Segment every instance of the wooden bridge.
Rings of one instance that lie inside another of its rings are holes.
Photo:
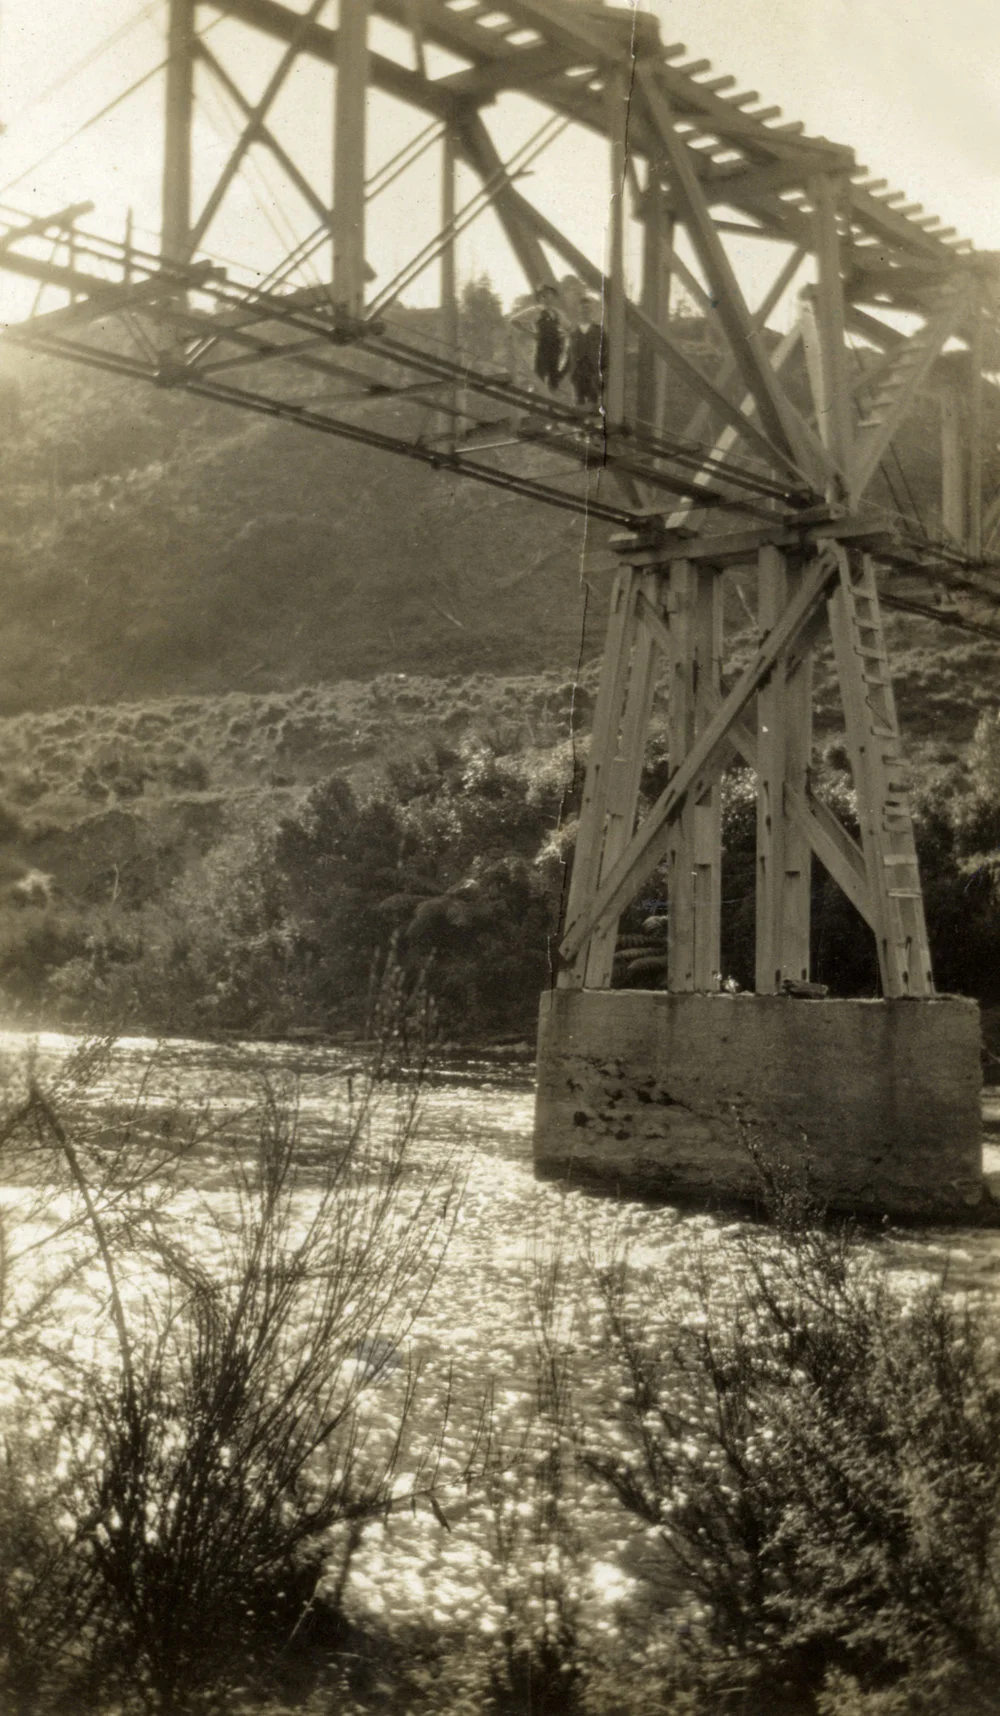
[[[43,308],[6,334],[12,342],[355,440],[615,525],[617,572],[560,953],[560,988],[608,989],[620,913],[663,865],[669,902],[668,990],[711,994],[720,984],[721,773],[734,755],[755,770],[758,796],[756,993],[767,997],[809,980],[810,867],[815,853],[873,930],[885,998],[931,998],[933,981],[882,613],[886,603],[995,635],[1000,577],[991,557],[1000,530],[998,262],[858,164],[850,147],[815,136],[662,36],[655,18],[632,9],[561,0],[341,0],[335,24],[330,1],[169,0],[161,244],[155,254],[87,229],[85,204],[51,213],[3,211],[0,264],[45,286]],[[532,292],[569,274],[601,299],[606,352],[599,413],[530,389],[501,364],[471,361],[459,347],[455,239],[489,208]],[[218,266],[206,246],[251,152],[272,157],[317,225],[269,275]],[[567,127],[603,140],[607,163],[607,255],[594,258],[521,188]],[[391,281],[372,283],[365,238],[373,198],[418,161],[440,199],[440,230]],[[329,67],[335,83],[331,185],[316,185],[268,123],[275,100],[302,56]],[[858,806],[858,838],[813,791],[810,773],[814,651],[831,639]],[[900,498],[898,437],[930,400],[938,435],[939,502],[930,520]],[[231,154],[198,208],[193,200],[198,92],[218,88],[243,117]],[[730,567],[756,568],[758,643],[736,674],[727,669],[724,586]],[[667,691],[671,778],[640,818],[639,776],[655,696]],[[369,119],[383,96],[411,110],[413,134],[396,157],[372,166]],[[222,45],[242,32],[270,45],[272,71],[259,97],[246,95]],[[439,269],[441,314],[433,337],[398,315],[399,298],[430,267]],[[699,360],[669,314],[678,284],[714,333],[717,361]],[[504,101],[528,97],[539,125],[504,159]],[[769,258],[774,280],[756,304],[747,285],[751,250]],[[459,205],[458,167],[477,175],[477,194]],[[683,434],[675,429],[677,391],[694,404]]]

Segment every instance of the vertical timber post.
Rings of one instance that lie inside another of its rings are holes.
[[[840,175],[821,174],[808,181],[813,207],[813,226],[817,265],[817,283],[815,297],[819,376],[816,403],[819,434],[825,448],[831,453],[846,491],[851,459],[852,426],[850,389],[848,382],[840,235],[840,213],[846,181]],[[843,497],[828,490],[828,499],[835,501]]]
[[[333,250],[333,285],[335,302],[353,318],[363,314],[365,289],[365,216],[366,104],[368,73],[368,20],[369,0],[340,0],[338,27],[334,153],[334,204],[332,214]]]
[[[812,651],[807,641],[781,654],[757,698],[757,745],[758,779],[755,990],[759,993],[778,993],[786,979],[801,981],[809,978],[811,848],[789,813],[787,795],[789,787],[801,795],[806,791],[812,739]],[[758,561],[759,619],[762,634],[768,632],[795,591],[803,572],[774,547],[761,548]]]
[[[721,978],[721,874],[722,852],[721,782],[717,777],[704,795],[692,805],[694,938],[693,971],[695,991],[713,992],[719,989]],[[722,621],[723,617],[721,574],[711,567],[699,567],[694,576],[694,610],[692,632],[693,668],[694,734],[698,736],[713,716],[721,696]]]
[[[666,211],[657,163],[650,162],[642,206],[643,234],[640,306],[646,317],[658,327],[668,322],[675,221]],[[657,351],[647,339],[640,338],[636,398],[636,420],[639,425],[656,433],[663,428],[666,373]]]
[[[630,85],[624,69],[616,69],[608,79],[607,92],[610,147],[609,252],[604,316],[606,333],[607,361],[604,391],[604,401],[608,425],[617,426],[623,422],[625,414],[625,358],[626,336],[625,269],[625,200],[629,98]]]
[[[694,640],[695,573],[689,560],[675,560],[670,564],[668,605],[669,629],[667,742],[671,775],[675,772],[690,748],[694,738]],[[671,992],[689,992],[695,989],[695,941],[694,806],[689,794],[670,825],[666,856],[668,915],[668,986]]]
[[[757,815],[756,854],[755,992],[772,995],[781,989],[783,960],[782,937],[785,818],[783,812],[785,765],[785,710],[783,665],[780,660],[757,696]],[[758,621],[762,636],[771,629],[787,600],[787,575],[784,555],[774,547],[763,547],[758,554]]]
[[[962,403],[957,386],[947,384],[940,395],[941,431],[941,521],[944,529],[955,544],[964,547],[966,539],[966,504],[965,475],[962,438]]]
[[[983,461],[984,439],[984,392],[983,369],[985,354],[984,294],[981,290],[975,294],[973,312],[975,320],[970,348],[970,384],[967,537],[967,552],[973,558],[981,557],[983,542]]]
[[[789,811],[788,794],[791,789],[802,799],[808,792],[813,739],[813,650],[806,636],[800,645],[793,645],[784,659],[785,743],[783,798],[783,866],[781,912],[782,977],[798,981],[810,980],[812,850],[807,837]],[[788,565],[788,594],[793,595],[804,574],[803,565]]]
[[[441,254],[440,281],[442,316],[442,331],[449,361],[457,361],[459,330],[455,236],[453,231],[456,212],[456,179],[457,155],[455,134],[452,126],[446,126],[442,142],[441,173],[441,227],[448,236]],[[443,427],[450,449],[455,447],[454,426],[458,398],[456,386],[451,386],[444,397],[451,410],[445,414]]]
[[[599,883],[612,778],[629,678],[629,668],[636,627],[637,574],[630,568],[619,573],[612,588],[606,642],[595,709],[570,882],[565,909],[566,922],[572,922],[592,898]],[[571,963],[560,968],[557,986],[583,988],[590,948],[589,938]]]
[[[624,851],[634,831],[646,741],[658,667],[657,649],[648,629],[640,625],[634,628],[627,687],[619,727],[608,734],[606,824],[597,880],[598,886]],[[616,917],[592,934],[584,977],[584,987],[603,988],[611,985],[618,921]],[[634,573],[635,601],[644,601],[659,613],[663,580],[657,572]]]
[[[168,17],[164,149],[161,222],[161,258],[163,262],[185,266],[190,260],[191,205],[191,167],[195,53],[196,49],[195,22],[196,0],[170,0]]]
[[[673,992],[711,992],[719,988],[721,956],[721,788],[717,778],[697,796],[688,794],[671,822],[666,855],[668,911],[668,988]],[[711,568],[697,566],[683,559],[670,563],[669,616],[668,748],[672,775],[717,709],[721,684],[722,606],[721,576]]]

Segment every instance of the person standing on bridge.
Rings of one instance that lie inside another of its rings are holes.
[[[606,341],[602,322],[595,317],[597,307],[593,299],[586,299],[582,307],[582,319],[570,335],[567,366],[577,406],[597,410],[600,404],[603,376],[606,364]]]
[[[535,338],[534,373],[554,393],[558,391],[563,374],[563,356],[566,345],[566,324],[559,307],[557,287],[543,283],[536,291],[536,302],[512,313],[509,320],[513,326],[528,326],[533,330]]]

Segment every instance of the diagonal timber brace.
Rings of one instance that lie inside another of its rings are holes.
[[[662,794],[600,886],[574,917],[567,913],[567,925],[560,951],[565,962],[573,961],[596,928],[616,917],[666,854],[670,839],[670,824],[691,791],[698,797],[710,782],[722,751],[730,746],[730,729],[773,671],[780,656],[791,645],[825,599],[840,570],[835,554],[825,550],[804,574],[795,595],[781,613],[755,655],[675,771]]]
[[[288,44],[264,91],[247,116],[244,129],[213,187],[191,232],[189,242],[192,252],[198,249],[246,155],[255,142],[271,141],[270,134],[265,132],[264,121],[277,96],[286,82],[307,34],[325,7],[327,0],[313,0]]]
[[[905,419],[950,336],[956,331],[967,305],[966,294],[957,282],[947,282],[939,290],[937,308],[918,331],[894,348],[891,367],[879,384],[870,419],[860,426],[855,439],[851,469],[851,491],[854,504],[864,495],[896,433]]]
[[[822,487],[831,474],[830,462],[823,448],[790,401],[773,372],[765,344],[745,300],[711,214],[688,147],[676,126],[668,103],[658,87],[652,66],[640,63],[636,77],[663,145],[670,169],[674,195],[693,246],[717,301],[716,307],[747,388],[753,395],[761,422],[768,437],[792,459],[812,485]]]

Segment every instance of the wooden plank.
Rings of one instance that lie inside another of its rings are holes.
[[[931,234],[926,233],[916,224],[890,210],[883,201],[872,196],[862,186],[852,185],[850,191],[852,214],[865,231],[917,255],[928,255],[940,258],[950,254],[946,247]]]
[[[696,740],[626,850],[593,899],[576,915],[567,915],[567,927],[561,950],[564,958],[572,960],[595,926],[607,916],[618,915],[631,894],[639,888],[666,852],[666,829],[690,790],[697,792],[701,779],[711,779],[721,749],[729,743],[727,733],[772,670],[776,661],[811,617],[838,574],[838,563],[829,551],[820,556],[803,577],[801,588],[786,608],[701,735]]]
[[[768,165],[731,164],[706,173],[703,181],[706,200],[713,206],[723,203],[736,209],[747,205],[750,210],[761,195],[806,185],[811,173],[829,170],[831,160],[817,151],[811,155],[805,150],[800,150]]]
[[[597,14],[588,12],[582,8],[553,4],[547,0],[505,0],[505,10],[521,22],[539,30],[546,39],[571,52],[584,64],[594,59],[598,65],[617,65],[624,45],[618,33],[602,27],[602,21]]]
[[[642,267],[640,306],[647,319],[658,326],[668,321],[673,252],[674,230],[673,221],[667,211],[656,163],[650,165],[642,209]],[[646,336],[640,335],[636,396],[636,420],[638,425],[658,432],[663,426],[665,402],[665,372],[659,355]]]
[[[845,307],[845,319],[847,326],[854,331],[862,334],[880,349],[887,352],[894,351],[904,344],[907,336],[869,312],[859,309],[856,303],[850,302]]]
[[[835,543],[833,550],[839,565],[838,585],[828,605],[835,660],[843,700],[848,749],[851,759],[883,992],[889,997],[931,995],[934,989],[912,822],[899,749],[898,729],[873,564],[868,556]]]
[[[438,79],[437,83],[454,94],[480,103],[506,89],[524,89],[533,83],[560,73],[573,64],[573,57],[563,48],[544,42],[526,48],[509,52],[502,57],[486,63],[481,63]]]
[[[440,259],[441,281],[442,329],[447,354],[452,361],[458,362],[459,346],[459,316],[454,228],[456,213],[456,181],[457,149],[454,128],[447,125],[442,140],[441,163],[441,230],[451,235],[445,245]],[[455,448],[454,427],[460,401],[459,389],[451,384],[445,395],[445,416],[438,418],[439,432],[444,435],[451,451]]]
[[[824,801],[811,793],[802,794],[789,786],[786,791],[790,816],[803,833],[816,855],[865,921],[872,926],[873,913],[863,852]]]
[[[799,827],[790,814],[790,800],[793,795],[804,797],[808,790],[812,753],[813,713],[813,649],[803,647],[808,628],[803,628],[793,650],[786,651],[784,693],[785,749],[781,807],[783,830],[781,897],[779,902],[781,971],[783,979],[808,981],[810,976],[811,888],[812,853],[808,833]],[[788,586],[791,591],[802,577],[799,566],[788,570]],[[780,664],[774,678],[781,679]]]

